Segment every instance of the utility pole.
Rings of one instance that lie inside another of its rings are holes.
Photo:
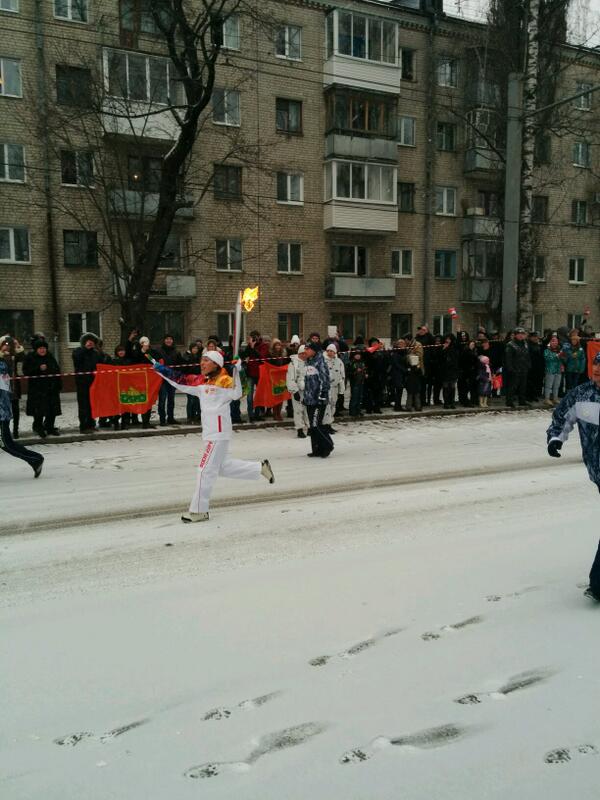
[[[522,76],[512,72],[509,77],[508,90],[508,107],[506,145],[504,209],[504,238],[502,292],[502,328],[506,333],[517,325],[517,302],[520,230],[522,158]]]

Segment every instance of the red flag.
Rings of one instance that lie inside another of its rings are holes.
[[[600,352],[600,340],[592,340],[587,342],[587,357],[588,377],[592,378],[592,370],[594,358],[596,354]]]
[[[457,317],[458,315],[458,313],[455,307],[451,307],[448,309],[448,313],[453,319]]]
[[[291,396],[286,385],[287,365],[281,366],[276,366],[266,363],[259,366],[259,380],[255,392],[253,402],[254,406],[259,407],[272,407],[288,400]]]
[[[108,364],[98,364],[96,375],[90,390],[90,398],[93,418],[117,416],[126,413],[140,414],[144,413],[151,409],[157,399],[162,379],[150,365],[117,366]]]

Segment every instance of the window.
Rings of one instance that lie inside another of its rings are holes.
[[[412,277],[413,274],[412,259],[413,254],[411,249],[393,249],[391,255],[391,273],[396,276],[401,277]]]
[[[533,330],[543,334],[544,329],[543,322],[543,313],[537,313],[533,315]]]
[[[238,166],[224,165],[215,165],[214,172],[214,196],[216,199],[235,200],[242,200],[242,167]]]
[[[533,196],[532,201],[531,218],[533,223],[546,223],[548,220],[548,196]]]
[[[585,283],[585,259],[580,257],[569,259],[569,283],[575,284]]]
[[[327,94],[327,131],[340,131],[349,132],[353,134],[366,135],[389,138],[396,138],[397,98],[371,94],[355,91],[337,89]]]
[[[240,110],[240,104],[241,94],[238,90],[214,89],[212,100],[213,108],[213,121],[218,124],[234,126],[239,126],[241,117]]]
[[[22,343],[28,341],[31,337],[34,331],[34,314],[33,310],[26,310],[4,309],[0,309],[0,329],[8,333],[17,339]]]
[[[391,336],[392,342],[412,333],[413,326],[411,314],[391,314]]]
[[[332,245],[332,273],[349,274],[360,276],[366,276],[368,257],[366,247],[354,245]]]
[[[291,314],[285,313],[278,313],[278,338],[284,342],[289,342],[293,335],[302,336],[302,314],[295,313]]]
[[[80,230],[63,230],[64,254],[64,265],[70,267],[96,267],[98,263],[97,238],[96,232]]]
[[[302,134],[302,102],[298,101],[281,98],[276,98],[276,131],[291,134]]]
[[[402,48],[401,55],[402,79],[411,81],[415,80],[416,76],[415,64],[416,58],[416,52],[410,49]]]
[[[161,33],[159,25],[158,25],[152,12],[157,12],[163,23],[168,26],[171,19],[169,5],[162,3],[154,3],[153,0],[120,0],[119,6],[120,14],[120,24],[121,30],[153,35],[157,35]]]
[[[569,330],[575,329],[579,329],[583,324],[585,318],[583,314],[579,313],[569,313],[567,316],[567,326]]]
[[[336,327],[343,338],[350,342],[356,339],[359,335],[366,340],[368,327],[368,318],[366,314],[352,314],[346,313],[332,315],[330,324]]]
[[[550,135],[539,131],[535,138],[534,147],[534,163],[536,166],[549,164],[551,160],[551,139]]]
[[[578,200],[572,201],[571,217],[571,221],[573,224],[582,226],[587,224],[588,218],[588,206],[586,201]]]
[[[24,227],[4,227],[0,226],[0,263],[30,263],[30,258],[29,229]]]
[[[22,97],[21,64],[20,60],[12,59],[4,57],[0,57],[0,96]]]
[[[444,122],[437,122],[437,148],[441,151],[455,151],[456,147],[456,135],[457,127],[455,124]]]
[[[398,183],[398,193],[399,211],[410,213],[415,213],[415,183]]]
[[[360,14],[339,10],[337,14],[338,25],[337,30],[337,51],[341,54],[381,63],[398,64],[397,37],[397,26],[395,22],[375,17],[367,17]]]
[[[500,199],[498,193],[496,192],[485,190],[479,190],[478,195],[478,207],[483,209],[485,217],[498,217],[500,214]]]
[[[174,270],[182,268],[181,245],[181,240],[179,234],[175,233],[170,233],[165,242],[160,258],[158,268]]]
[[[456,279],[456,268],[457,256],[456,251],[444,250],[435,250],[435,277],[439,279],[453,280]]]
[[[24,183],[25,179],[24,149],[22,145],[4,143],[0,143],[0,181]]]
[[[60,152],[61,166],[61,182],[63,185],[78,186],[84,186],[88,187],[93,185],[93,155],[91,151],[68,151],[64,150]]]
[[[360,200],[365,201],[392,204],[396,204],[396,186],[397,168],[390,165],[382,165],[370,163],[343,161],[328,161],[325,166],[326,199]]]
[[[587,111],[591,110],[592,106],[592,92],[583,94],[574,100],[575,109]],[[576,94],[589,90],[593,88],[592,84],[588,83],[576,83]]]
[[[106,89],[110,96],[136,101],[150,102],[159,105],[166,105],[170,103],[177,103],[181,94],[180,85],[176,80],[174,69],[168,59],[145,55],[140,53],[115,50],[104,50],[104,62]]]
[[[544,282],[546,279],[546,257],[543,255],[536,255],[534,263],[534,281],[539,282]],[[541,328],[535,328],[541,331]]]
[[[19,5],[18,0],[0,0],[0,10],[5,11],[9,11],[13,12],[18,13],[19,9]]]
[[[452,333],[452,316],[448,314],[442,315],[433,315],[433,335],[439,335],[443,336]]]
[[[242,271],[242,240],[237,238],[233,239],[222,239],[216,240],[216,266],[217,270],[230,271]]]
[[[101,338],[102,334],[101,329],[101,321],[99,312],[88,311],[86,312],[73,312],[68,314],[68,339],[70,348],[79,346],[81,337],[84,333],[92,333]]]
[[[240,19],[237,14],[233,14],[224,21],[222,36],[223,43],[222,45],[224,49],[235,50],[240,50],[240,43],[241,39],[240,34]]]
[[[457,61],[455,58],[444,56],[439,59],[437,66],[437,82],[438,86],[449,87],[453,88],[457,87]]]
[[[415,146],[416,140],[416,122],[415,118],[407,116],[400,116],[398,123],[398,144],[406,146]]]
[[[166,334],[172,335],[175,340],[176,344],[183,344],[185,340],[184,333],[184,315],[182,311],[174,310],[167,311],[147,311],[146,316],[147,334],[151,342],[161,342],[164,338]]]
[[[87,0],[54,0],[54,16],[61,19],[80,22],[88,22],[88,17]]]
[[[302,34],[302,28],[292,25],[286,25],[277,29],[275,46],[275,50],[277,57],[293,60],[300,60],[302,56],[301,48]]]
[[[158,193],[160,189],[160,185],[162,170],[162,158],[158,157],[144,156],[128,156],[128,187],[131,191],[135,191],[151,193]]]
[[[575,143],[573,146],[573,164],[580,167],[589,168],[591,164],[591,160],[590,143],[581,141]]]
[[[277,172],[277,202],[281,203],[302,205],[304,200],[303,191],[303,175],[283,172]]]
[[[222,343],[229,343],[229,337],[233,335],[235,324],[235,312],[216,312],[216,326],[217,336]]]
[[[278,242],[277,249],[277,271],[287,273],[298,273],[302,271],[302,244],[294,242]]]
[[[488,150],[496,145],[498,126],[498,117],[497,113],[491,110],[483,109],[478,109],[467,112],[466,117],[466,139],[469,147],[474,147]]]
[[[435,189],[435,213],[438,215],[445,215],[454,216],[456,213],[456,189],[451,187],[445,187],[437,186]]]
[[[91,108],[92,102],[91,73],[89,69],[58,64],[56,67],[56,92],[58,104],[82,108]]]

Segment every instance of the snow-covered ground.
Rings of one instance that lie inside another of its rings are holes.
[[[46,474],[35,482],[14,462],[2,459],[0,653],[0,796],[12,800],[138,800],[203,798],[246,800],[532,800],[597,799],[600,764],[600,729],[596,701],[600,687],[597,609],[580,594],[598,540],[598,496],[579,461],[575,439],[559,462],[547,458],[544,445],[545,413],[370,423],[340,429],[332,458],[317,463],[305,457],[306,445],[287,430],[243,431],[233,438],[234,455],[269,457],[276,472],[276,485],[220,483],[210,523],[185,527],[174,513],[187,505],[199,438],[96,442],[46,447]]]

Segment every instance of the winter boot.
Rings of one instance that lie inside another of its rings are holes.
[[[209,519],[209,513],[207,512],[197,513],[191,512],[187,512],[181,515],[181,520],[185,523],[194,523],[208,521]]]
[[[593,600],[596,602],[600,603],[600,594],[590,586],[584,591],[584,596]]]
[[[38,478],[41,474],[43,466],[44,460],[43,456],[37,465],[33,468],[34,470],[34,478]]]
[[[302,429],[298,429],[297,432],[297,438],[301,438],[302,439],[306,438],[306,434],[305,433]]]
[[[268,460],[263,460],[261,466],[261,474],[268,480],[270,484],[273,484],[275,480],[273,471]]]

